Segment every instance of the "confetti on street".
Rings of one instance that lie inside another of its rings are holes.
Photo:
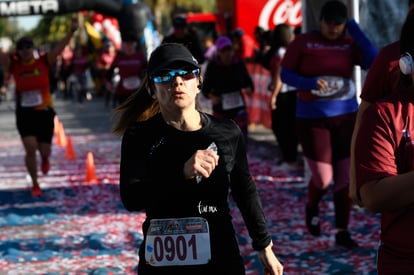
[[[119,172],[120,138],[108,133],[79,133],[71,136],[71,142],[76,153],[76,159],[65,159],[66,147],[54,145],[51,160],[51,169],[48,175],[38,178],[44,193],[40,198],[31,198],[30,185],[23,162],[23,150],[19,138],[0,137],[0,275],[57,274],[136,274],[138,260],[137,251],[142,239],[142,224],[145,218],[144,213],[130,213],[124,209],[119,197]],[[274,144],[250,140],[248,150],[248,156],[251,172],[257,184],[273,239],[275,252],[283,263],[286,274],[376,274],[375,267],[376,249],[379,237],[379,216],[369,213],[363,209],[353,207],[350,225],[350,232],[361,247],[348,251],[335,245],[334,212],[331,193],[327,194],[321,205],[322,237],[315,238],[308,233],[304,221],[304,212],[306,193],[306,185],[303,181],[303,171],[296,171],[277,166],[277,148]],[[231,207],[241,251],[244,256],[248,275],[262,275],[261,267],[255,252],[252,250],[246,228],[235,204],[231,201]],[[97,182],[87,182],[85,175],[85,170],[88,152],[92,152]]]

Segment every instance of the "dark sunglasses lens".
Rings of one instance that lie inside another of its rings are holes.
[[[154,76],[153,79],[154,82],[159,83],[164,83],[173,81],[176,76],[179,76],[186,80],[189,80],[197,76],[199,72],[199,70],[197,69],[190,70],[192,69],[188,70],[173,70],[166,72],[158,76]]]
[[[179,76],[185,79],[189,78],[189,79],[193,77],[191,77],[192,71],[182,70],[180,70],[176,72],[176,76]]]
[[[197,77],[198,73],[198,69],[195,70],[187,71],[186,74],[183,74],[182,77],[187,80],[192,79],[196,77]]]
[[[168,82],[172,80],[172,76],[171,76],[167,74],[163,75],[155,76],[153,76],[153,81],[156,83],[163,83]]]

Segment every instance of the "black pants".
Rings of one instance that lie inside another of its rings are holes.
[[[280,148],[282,155],[282,160],[288,162],[294,162],[297,160],[298,150],[298,141],[296,131],[296,91],[291,91],[284,93],[279,93],[277,99],[277,108],[274,110],[272,110],[272,130],[276,138]]]

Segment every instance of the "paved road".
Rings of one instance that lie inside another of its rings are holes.
[[[64,124],[65,128],[69,133],[74,135],[92,133],[109,133],[111,128],[111,111],[104,107],[104,104],[102,98],[96,98],[89,102],[85,102],[81,108],[77,103],[65,100],[58,99],[55,100],[55,108],[60,121]],[[10,137],[18,138],[17,132],[15,128],[14,120],[14,102],[9,99],[8,101],[0,103],[0,134],[1,138]]]

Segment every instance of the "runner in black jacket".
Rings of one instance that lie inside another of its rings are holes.
[[[245,274],[244,264],[238,246],[228,204],[229,187],[242,214],[254,246],[267,274],[282,274],[283,268],[273,253],[271,237],[266,228],[266,222],[255,184],[249,172],[243,135],[235,123],[231,120],[218,118],[199,112],[196,108],[196,97],[200,90],[201,78],[198,63],[183,45],[167,43],[160,46],[152,53],[148,66],[148,76],[142,88],[123,105],[117,109],[120,117],[114,131],[123,135],[121,157],[120,186],[122,203],[130,211],[138,211],[145,210],[147,217],[143,227],[144,239],[139,252],[140,259],[138,271],[140,275],[151,274]]]

